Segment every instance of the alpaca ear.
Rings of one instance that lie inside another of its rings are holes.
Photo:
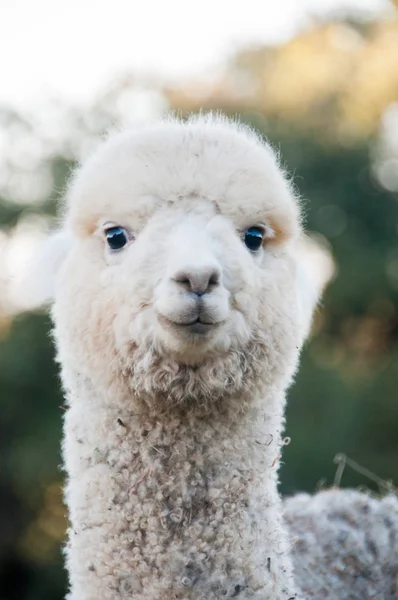
[[[311,326],[315,310],[321,295],[321,289],[315,285],[306,266],[300,265],[298,269],[298,303],[300,315],[301,331],[301,335],[302,343],[308,338],[311,330]]]
[[[300,240],[297,254],[298,270],[298,278],[299,310],[301,315],[302,331],[302,341],[304,342],[310,334],[313,315],[319,302],[323,292],[334,276],[335,272],[335,264],[332,256],[329,250],[324,244],[316,240],[307,237],[307,238]]]
[[[37,257],[32,262],[32,268],[27,280],[27,287],[34,303],[38,306],[53,302],[54,297],[56,277],[60,269],[72,247],[72,237],[70,233],[64,230],[60,230],[47,237],[44,241]]]

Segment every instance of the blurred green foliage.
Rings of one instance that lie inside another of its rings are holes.
[[[327,238],[337,265],[337,276],[328,288],[316,319],[314,335],[305,349],[296,382],[290,392],[287,416],[287,433],[293,440],[284,453],[285,464],[281,472],[282,488],[286,493],[302,489],[311,490],[324,479],[331,485],[336,467],[332,460],[337,453],[343,452],[384,479],[398,480],[397,456],[398,448],[398,399],[396,381],[398,369],[398,325],[397,314],[398,288],[395,281],[389,276],[388,265],[398,246],[398,195],[382,189],[373,175],[371,162],[372,138],[353,146],[325,145],[292,130],[283,133],[280,128],[275,139],[280,145],[282,156],[291,171],[302,196],[306,199],[307,227]],[[343,477],[343,485],[371,484],[348,470]]]
[[[374,133],[360,136],[348,143],[316,135],[314,125],[286,126],[279,117],[268,118],[257,108],[252,111],[238,104],[226,107],[230,113],[242,112],[242,118],[261,131],[279,151],[303,198],[308,229],[321,235],[329,245],[337,264],[337,274],[327,291],[315,319],[314,333],[303,353],[301,368],[290,392],[286,433],[292,438],[284,453],[281,475],[283,493],[292,493],[298,490],[314,491],[319,485],[332,485],[336,468],[334,456],[341,451],[385,479],[398,481],[398,406],[396,374],[398,370],[398,277],[394,275],[398,257],[398,194],[383,188],[375,178],[372,162],[375,144]],[[0,290],[0,600],[59,600],[63,597],[66,583],[60,548],[66,524],[61,490],[62,474],[59,469],[62,414],[62,398],[49,330],[49,318],[42,313],[26,313],[11,317],[2,306]],[[62,191],[73,163],[68,152],[48,154],[45,160],[51,179],[51,191],[35,204],[17,204],[8,197],[0,197],[0,232],[8,232],[29,213],[53,216],[56,210],[56,196]],[[372,485],[352,470],[346,470],[341,481],[344,486]]]

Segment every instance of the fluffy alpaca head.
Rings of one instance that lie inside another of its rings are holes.
[[[171,120],[109,138],[75,175],[66,198],[62,238],[68,237],[66,256],[56,278],[54,315],[61,362],[79,374],[106,387],[117,381],[126,391],[150,402],[206,404],[262,386],[286,387],[294,371],[300,347],[308,331],[316,295],[307,282],[298,250],[301,233],[299,205],[272,149],[248,128],[220,118],[198,117],[185,122]]]

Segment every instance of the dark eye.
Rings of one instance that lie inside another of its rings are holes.
[[[248,249],[254,252],[255,251],[259,250],[262,245],[264,237],[264,230],[260,227],[253,226],[246,230],[244,237],[244,242]]]
[[[119,250],[123,248],[129,241],[129,237],[128,232],[124,228],[119,226],[111,227],[106,230],[106,237],[108,245],[111,250]]]

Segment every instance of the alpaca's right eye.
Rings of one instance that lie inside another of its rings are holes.
[[[118,226],[108,228],[105,232],[108,245],[110,249],[115,251],[120,250],[129,242],[129,236],[127,231],[125,228]]]
[[[244,242],[247,247],[251,252],[255,252],[259,250],[263,244],[264,234],[264,229],[260,227],[256,226],[251,226],[244,234]]]

